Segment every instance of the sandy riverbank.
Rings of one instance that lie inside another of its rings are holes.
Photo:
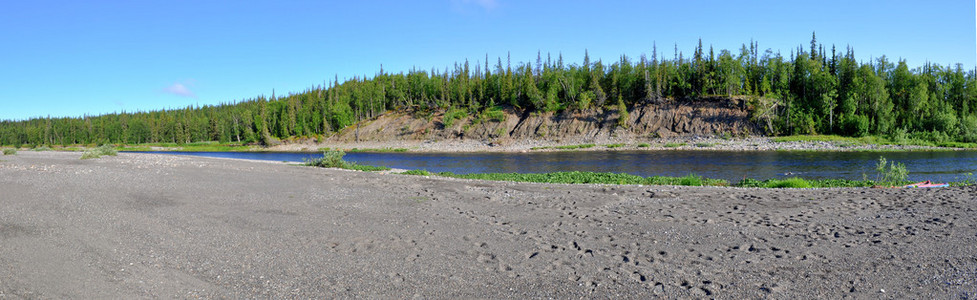
[[[79,160],[80,153],[26,152],[0,157],[0,298],[528,298],[846,298],[977,298],[977,188],[768,190],[708,187],[563,185],[473,181],[302,167],[279,163],[128,153],[92,160]]]

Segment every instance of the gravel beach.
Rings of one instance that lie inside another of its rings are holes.
[[[769,299],[820,298],[977,299],[977,186],[930,189],[759,189],[709,187],[569,185],[476,181],[305,167],[273,162],[130,153],[81,161],[81,153],[22,151],[15,155],[0,156],[0,299],[45,298],[450,298],[672,298]]]
[[[411,152],[520,152],[563,151],[559,147],[589,144],[594,146],[572,149],[575,151],[663,150],[741,151],[902,151],[925,150],[966,150],[968,149],[906,145],[855,144],[835,141],[799,141],[777,142],[769,137],[730,138],[685,136],[668,138],[615,138],[611,137],[597,138],[568,138],[557,140],[528,139],[511,141],[505,144],[497,144],[486,141],[470,139],[456,140],[403,140],[381,141],[341,142],[330,141],[318,143],[311,141],[296,141],[260,149],[260,151],[316,151],[323,148],[334,149],[404,149]],[[609,149],[608,145],[615,146]]]

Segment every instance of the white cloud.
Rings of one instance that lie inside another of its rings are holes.
[[[183,97],[196,98],[196,96],[194,92],[190,90],[187,86],[182,83],[177,82],[161,90],[165,93],[171,94]]]

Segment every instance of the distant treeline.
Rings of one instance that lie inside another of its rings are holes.
[[[893,62],[884,56],[865,63],[856,62],[853,48],[837,51],[833,45],[828,51],[812,36],[809,49],[804,46],[793,49],[788,57],[770,50],[760,53],[758,43],[744,44],[739,51],[704,49],[701,40],[690,58],[675,49],[673,59],[660,58],[657,47],[653,48],[651,59],[643,55],[636,62],[625,56],[614,62],[592,61],[585,51],[582,64],[565,64],[562,56],[538,55],[535,62],[511,64],[509,58],[472,64],[467,61],[441,71],[411,70],[405,73],[388,73],[382,69],[372,78],[354,78],[341,83],[336,81],[285,96],[258,97],[231,104],[145,112],[128,112],[70,118],[36,118],[24,121],[0,121],[0,145],[59,145],[107,143],[185,143],[203,141],[271,143],[284,138],[323,136],[391,110],[408,109],[419,111],[441,110],[464,111],[473,115],[502,106],[537,111],[554,111],[602,108],[625,110],[636,105],[669,101],[693,101],[709,95],[747,96],[753,120],[770,135],[811,134],[838,134],[848,136],[881,135],[897,138],[913,138],[934,141],[977,142],[977,79],[974,71],[965,72],[960,65],[946,67],[927,63],[911,70],[904,60]]]

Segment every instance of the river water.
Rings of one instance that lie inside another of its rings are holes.
[[[863,178],[863,174],[873,180],[876,175],[875,166],[880,156],[906,165],[912,181],[931,180],[941,182],[966,180],[969,174],[977,173],[977,151],[891,152],[795,152],[773,151],[710,151],[650,150],[646,151],[581,151],[516,153],[348,153],[344,159],[361,164],[384,166],[403,169],[420,169],[436,172],[448,171],[456,173],[493,173],[497,172],[538,173],[565,171],[585,171],[627,173],[643,176],[684,176],[691,173],[710,178],[717,178],[737,182],[745,177],[759,179],[798,177],[811,179],[838,178],[858,180]],[[143,153],[156,153],[213,157],[299,162],[322,156],[322,153],[249,152],[173,152],[160,151]]]

